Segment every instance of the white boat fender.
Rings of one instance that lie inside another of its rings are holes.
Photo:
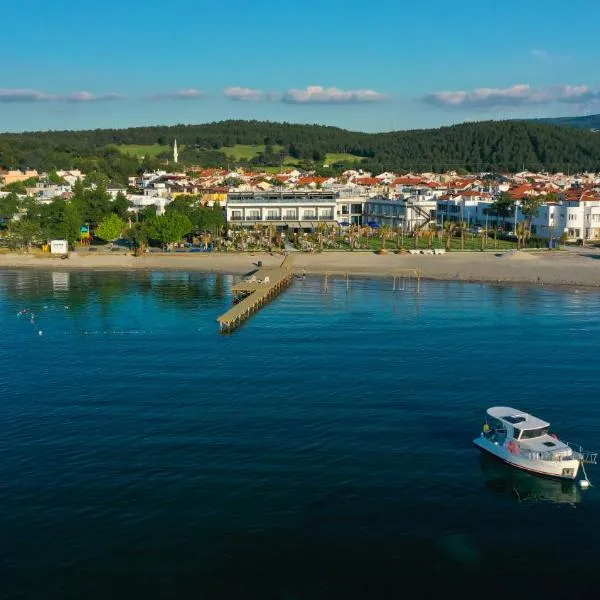
[[[590,482],[586,479],[582,479],[584,480],[580,480],[579,483],[580,487],[585,489],[590,487]]]

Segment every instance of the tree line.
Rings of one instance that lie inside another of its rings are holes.
[[[304,166],[321,168],[326,153],[348,153],[362,158],[361,168],[375,172],[388,171],[444,171],[462,169],[472,172],[516,172],[522,169],[573,172],[600,170],[600,135],[586,130],[529,121],[493,121],[463,124],[435,129],[379,133],[354,132],[331,126],[232,120],[200,125],[182,125],[72,131],[10,133],[0,134],[0,166],[7,168],[32,168],[44,170],[80,168],[83,172],[99,171],[124,184],[130,174],[164,165],[169,153],[141,160],[118,150],[118,144],[156,144],[171,145],[176,138],[181,148],[180,161],[183,165],[199,164],[207,166],[280,166],[289,155]],[[219,150],[237,144],[266,146],[265,152],[255,158],[234,160]],[[334,173],[357,165],[342,161],[331,166],[327,172]]]

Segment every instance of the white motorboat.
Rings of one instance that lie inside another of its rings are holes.
[[[486,421],[480,436],[472,441],[478,448],[495,456],[514,467],[533,473],[563,479],[576,480],[581,469],[587,483],[584,464],[596,464],[598,454],[585,452],[578,446],[559,440],[557,436],[549,432],[550,424],[527,413],[508,407],[492,407],[487,410]]]

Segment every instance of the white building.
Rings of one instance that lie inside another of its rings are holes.
[[[335,191],[337,196],[336,203],[336,219],[339,224],[344,225],[363,225],[364,206],[369,199],[369,191],[361,186],[332,186],[332,191]]]
[[[435,198],[421,199],[414,197],[404,199],[370,198],[365,204],[363,221],[367,224],[386,225],[409,232],[426,225],[431,221],[435,221],[437,204]]]
[[[538,237],[548,239],[554,239],[558,240],[567,230],[568,208],[563,204],[557,202],[552,204],[544,204],[540,206],[538,212],[532,219],[532,232]],[[572,228],[575,234],[574,228]]]
[[[132,204],[130,211],[136,213],[148,207],[154,207],[158,216],[165,213],[166,206],[170,203],[169,199],[156,196],[137,194],[126,194],[127,198]]]
[[[336,224],[337,197],[335,192],[314,190],[304,191],[280,190],[276,191],[255,192],[251,191],[230,192],[228,195],[226,209],[227,223],[251,228],[257,224],[271,224],[279,229],[302,230],[313,230],[321,223]]]
[[[448,221],[464,222],[469,226],[473,225],[482,226],[493,226],[497,221],[494,216],[489,215],[489,208],[493,205],[493,200],[490,194],[484,192],[478,193],[467,192],[456,196],[444,196],[437,200],[437,222],[441,225]]]

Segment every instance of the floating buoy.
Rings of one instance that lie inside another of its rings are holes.
[[[584,479],[579,481],[579,484],[581,488],[587,488],[590,486],[590,482],[586,479]]]
[[[42,336],[43,335],[43,331],[41,330],[39,330],[38,333],[39,336]]]

